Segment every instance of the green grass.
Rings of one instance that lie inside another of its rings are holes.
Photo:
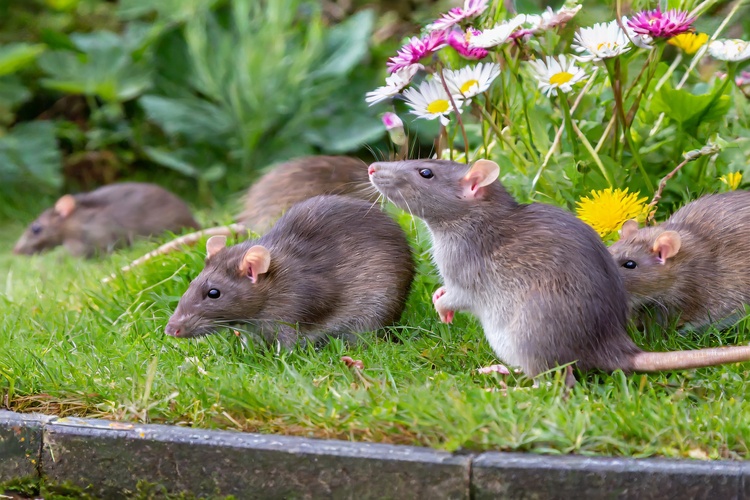
[[[509,450],[556,454],[747,458],[750,435],[747,379],[750,363],[691,371],[652,375],[592,374],[585,376],[566,399],[560,370],[543,377],[537,389],[525,377],[476,374],[476,369],[496,361],[475,320],[460,313],[452,326],[439,323],[429,298],[439,283],[426,255],[427,238],[423,230],[411,233],[420,254],[420,273],[400,326],[390,330],[387,338],[368,333],[359,346],[348,346],[336,339],[323,348],[277,353],[262,346],[246,345],[230,331],[198,340],[172,339],[162,334],[166,320],[189,282],[203,267],[203,249],[160,258],[105,286],[100,279],[155,245],[145,242],[102,261],[81,261],[70,258],[60,249],[44,256],[25,258],[10,255],[10,248],[23,227],[18,223],[0,226],[0,396],[9,409],[218,428],[366,441],[427,445],[444,449]],[[712,331],[699,337],[635,333],[638,344],[652,351],[750,342],[747,324],[721,334]],[[365,362],[362,373],[348,369],[340,359],[344,354]]]

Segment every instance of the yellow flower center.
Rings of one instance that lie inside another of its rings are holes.
[[[460,91],[462,94],[466,94],[470,89],[476,85],[478,85],[478,81],[474,79],[472,79],[467,81],[460,87]]]
[[[550,77],[550,84],[557,85],[562,85],[568,82],[573,78],[573,74],[566,72],[560,72],[555,74]]]
[[[450,108],[450,105],[447,99],[438,99],[428,104],[427,108],[427,112],[433,114],[438,114],[447,112]]]
[[[613,44],[616,48],[616,44],[614,44],[610,42],[603,42],[599,44],[598,43],[596,50],[601,52],[602,48],[606,48],[611,50],[613,48]]]
[[[682,49],[686,54],[691,55],[698,51],[698,49],[708,41],[708,35],[704,33],[684,33],[673,37],[668,40],[668,43]]]

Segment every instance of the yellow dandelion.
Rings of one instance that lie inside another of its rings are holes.
[[[729,173],[724,175],[720,177],[720,180],[728,186],[730,190],[736,190],[739,186],[742,180],[742,172],[735,172]]]
[[[603,238],[620,229],[624,222],[630,219],[644,220],[648,211],[648,207],[646,203],[647,197],[639,198],[639,193],[628,193],[628,189],[618,189],[609,188],[602,190],[592,191],[588,197],[582,197],[577,204],[576,212],[578,217],[592,227]]]
[[[695,53],[708,41],[709,37],[706,33],[683,33],[673,37],[668,40],[668,43],[682,49],[686,54],[691,55]]]

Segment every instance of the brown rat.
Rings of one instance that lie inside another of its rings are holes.
[[[179,197],[157,185],[146,183],[129,182],[107,185],[90,192],[62,196],[53,207],[43,212],[26,230],[16,244],[13,251],[17,254],[35,254],[63,244],[72,255],[90,257],[98,253],[109,252],[118,247],[130,244],[135,236],[150,236],[168,231],[177,232],[184,228],[199,228],[189,208]]]
[[[676,212],[665,222],[657,226],[639,229],[636,221],[627,221],[621,231],[621,239],[610,247],[630,298],[630,303],[636,319],[644,313],[646,307],[654,306],[664,322],[677,319],[694,327],[706,326],[713,320],[721,320],[743,309],[744,304],[750,303],[750,196],[750,192],[734,191],[725,193],[705,196],[687,204]]]
[[[269,343],[277,341],[287,349],[300,341],[316,342],[327,334],[342,336],[379,329],[397,321],[401,315],[415,271],[410,247],[400,226],[388,216],[368,202],[342,196],[318,196],[295,205],[282,216],[269,232],[258,239],[225,248],[226,237],[216,235],[208,240],[206,266],[184,294],[166,327],[166,334],[178,337],[192,337],[208,334],[233,323],[246,323]]]
[[[518,204],[498,181],[499,167],[493,161],[479,160],[471,166],[441,160],[414,160],[410,161],[373,163],[369,168],[370,180],[391,202],[425,220],[432,236],[434,260],[445,283],[432,297],[442,321],[451,322],[454,310],[469,311],[479,318],[491,347],[502,361],[519,367],[531,377],[556,366],[574,362],[582,369],[649,371],[691,368],[750,359],[750,346],[661,353],[642,352],[626,332],[627,297],[618,269],[598,235],[587,225],[568,212],[554,206],[538,203]]]
[[[245,233],[249,230],[262,234],[269,230],[277,219],[294,204],[319,195],[344,195],[355,198],[375,202],[379,195],[369,182],[366,164],[360,159],[343,156],[321,156],[303,157],[275,165],[251,186],[244,198],[244,209],[238,218],[239,224],[210,228],[183,236],[167,243],[139,258],[120,270],[125,272],[155,257],[169,253],[182,247],[194,245],[204,237],[223,235],[227,236]],[[104,279],[108,281],[116,276],[114,274]]]
[[[282,214],[294,204],[318,195],[344,195],[373,202],[377,199],[379,193],[371,187],[367,173],[367,164],[357,158],[342,156],[321,156],[303,157],[275,165],[251,186],[244,198],[244,209],[238,218],[238,222],[259,234],[265,233]]]

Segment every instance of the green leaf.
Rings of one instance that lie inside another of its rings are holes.
[[[0,46],[0,76],[11,74],[34,62],[39,55],[45,51],[45,45],[41,44],[16,43]]]
[[[322,63],[318,70],[313,73],[316,78],[342,76],[348,74],[368,53],[369,42],[374,23],[375,15],[373,10],[369,9],[361,11],[333,28],[329,30],[325,43],[326,47],[325,53],[329,55]]]
[[[47,121],[36,121],[23,123],[15,127],[6,135],[0,138],[0,176],[7,177],[31,176],[40,182],[53,187],[59,187],[62,183],[61,169],[62,165],[61,155],[57,147],[54,124]]]
[[[0,114],[5,111],[11,111],[24,102],[31,98],[31,92],[22,84],[20,79],[12,74],[4,77],[0,77]]]
[[[194,178],[199,178],[201,175],[199,170],[189,163],[184,161],[172,152],[152,147],[144,147],[143,150],[147,157],[151,160],[163,166],[171,169],[181,174]]]
[[[174,99],[152,95],[145,95],[138,101],[150,120],[158,124],[167,133],[171,135],[184,135],[188,140],[222,146],[226,146],[226,138],[232,129],[233,123],[231,117],[227,116],[222,109],[207,101],[196,98],[182,99]]]
[[[716,96],[717,92],[723,91],[723,82],[719,81],[717,90],[706,94],[695,95],[685,90],[679,90],[663,87],[651,101],[651,110],[658,113],[663,112],[668,117],[676,122],[689,131],[694,131],[701,123],[719,119],[726,115],[731,105],[731,98],[727,95]]]

